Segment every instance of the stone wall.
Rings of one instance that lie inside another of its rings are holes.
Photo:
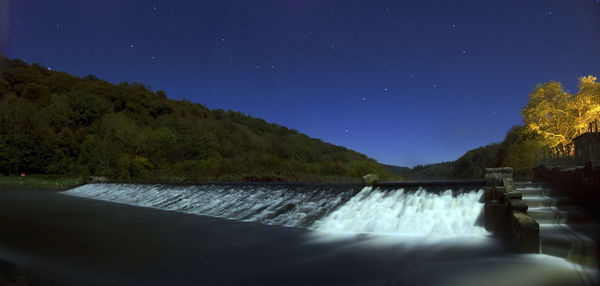
[[[600,206],[600,165],[593,165],[590,161],[585,166],[563,167],[552,167],[543,165],[534,168],[534,175],[536,180],[542,181],[547,183],[564,195],[576,200],[579,205],[593,207]]]
[[[575,154],[574,153],[576,165],[582,166],[589,162],[596,163],[600,162],[600,132],[591,132],[589,133],[585,133],[573,139]]]
[[[486,171],[486,180],[484,216],[484,223],[487,230],[502,238],[507,244],[520,253],[539,253],[540,242],[539,235],[539,224],[531,217],[527,213],[528,206],[522,202],[522,194],[517,191],[512,176],[512,168],[488,168]]]

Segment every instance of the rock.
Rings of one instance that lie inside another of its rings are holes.
[[[500,203],[496,201],[487,201],[484,206],[484,225],[486,230],[492,232],[501,232],[506,229],[506,225],[505,220],[507,216],[508,207],[506,204]]]
[[[485,169],[486,173],[485,176],[486,182],[486,186],[489,187],[494,187],[503,185],[503,179],[506,178],[511,178],[512,180],[513,169],[510,167],[505,167],[501,168],[487,168]]]
[[[494,188],[488,187],[485,188],[484,196],[484,200],[486,201],[490,201],[495,200],[501,202],[505,201],[504,195],[505,191],[503,187],[496,187]]]
[[[514,211],[518,211],[522,213],[527,213],[528,205],[525,203],[520,199],[511,199],[510,202],[511,206]]]
[[[287,213],[293,210],[297,207],[296,204],[290,203],[281,208],[277,211],[275,217],[276,217],[282,214]]]
[[[522,198],[522,193],[518,192],[507,192],[507,196],[508,196],[510,200],[521,200]]]
[[[539,224],[531,217],[523,213],[517,211],[513,211],[513,229],[515,236],[516,241],[519,247],[520,253],[539,253],[540,249]]]
[[[97,182],[108,182],[109,180],[109,178],[105,176],[90,176],[89,178],[90,182],[96,183]]]
[[[378,175],[374,174],[368,174],[362,177],[362,181],[363,185],[368,186],[375,184],[379,181]]]
[[[514,181],[512,177],[507,177],[503,178],[503,184],[507,192],[512,192],[516,191],[516,186],[514,185]]]

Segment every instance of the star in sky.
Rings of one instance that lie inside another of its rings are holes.
[[[27,62],[43,62],[45,66],[75,74],[95,73],[100,78],[116,83],[126,80],[140,82],[165,91],[173,99],[186,98],[209,107],[238,110],[302,132],[335,144],[346,146],[388,163],[409,164],[455,159],[471,147],[501,140],[510,126],[521,123],[520,110],[534,84],[549,80],[567,81],[571,90],[576,89],[576,78],[586,71],[592,73],[597,69],[599,42],[593,35],[598,34],[600,0],[582,2],[580,6],[561,1],[511,1],[520,5],[509,5],[503,1],[466,0],[474,4],[455,5],[448,1],[436,2],[440,9],[433,9],[428,1],[413,1],[411,5],[398,1],[361,1],[360,6],[351,1],[319,1],[319,6],[302,2],[300,11],[293,11],[273,1],[178,1],[158,12],[159,0],[110,1],[99,9],[91,9],[86,1],[72,1],[72,5],[61,5],[45,0],[11,1],[7,22],[8,38],[2,37],[6,56],[23,59]],[[446,154],[421,151],[406,156],[404,150],[433,150],[437,145],[419,137],[407,143],[400,135],[391,134],[387,141],[408,144],[385,152],[371,140],[353,141],[341,131],[362,135],[372,131],[360,124],[367,118],[376,118],[380,112],[400,114],[380,124],[386,128],[410,120],[418,132],[426,122],[418,111],[433,104],[441,109],[457,103],[457,116],[447,126],[468,126],[474,130],[495,130],[483,137],[474,132],[462,138],[449,138],[439,150],[453,150]],[[301,120],[303,114],[325,113],[336,120]],[[281,94],[280,108],[271,108],[265,104],[272,94]],[[554,58],[565,64],[565,68],[547,70],[547,58]],[[494,86],[499,78],[507,83],[500,88],[487,90],[485,97],[481,97],[481,86]],[[322,103],[337,102],[338,96],[345,108],[337,108],[303,99],[318,98]],[[460,102],[472,102],[474,114],[466,114]],[[556,41],[555,35],[580,30],[569,35],[569,41]],[[505,102],[506,109],[491,115],[498,101]],[[587,48],[571,54],[573,41]],[[210,85],[197,80],[197,75],[209,75]],[[348,113],[365,112],[364,118],[349,117]],[[532,21],[532,12],[547,21]],[[363,110],[365,106],[376,102],[379,107]],[[473,115],[490,120],[472,121]],[[420,94],[407,100],[404,94]],[[349,21],[355,14],[361,21]],[[415,29],[407,29],[406,23],[414,25]],[[513,27],[520,27],[516,35]],[[283,89],[294,90],[286,94]]]

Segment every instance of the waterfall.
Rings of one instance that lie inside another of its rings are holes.
[[[483,205],[479,200],[483,194],[483,190],[466,192],[454,195],[451,189],[438,194],[429,193],[421,187],[415,192],[406,192],[403,188],[385,192],[367,187],[335,211],[315,223],[314,227],[318,230],[330,232],[379,233],[414,235],[450,236],[455,235],[480,235],[486,233],[485,229],[475,223],[482,211]]]
[[[376,233],[411,235],[446,236],[461,235],[481,235],[487,232],[475,223],[484,206],[478,201],[484,192],[480,190],[454,191],[450,189],[440,192],[430,192],[420,187],[415,190],[406,190],[402,188],[386,190],[364,186],[355,196],[355,188],[348,186],[332,186],[254,185],[168,185],[121,184],[106,183],[102,184],[89,184],[64,192],[70,195],[139,206],[178,211],[195,214],[268,224],[310,228],[325,232]]]

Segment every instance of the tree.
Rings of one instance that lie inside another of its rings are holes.
[[[543,136],[549,146],[555,146],[559,144],[566,144],[570,143],[572,139],[581,134],[586,132],[588,124],[596,118],[600,117],[600,84],[596,82],[597,78],[590,76],[579,78],[579,92],[576,94],[570,94],[564,91],[560,83],[556,82],[550,82],[538,85],[530,95],[529,101],[522,111],[523,118],[525,125],[529,130],[537,132]]]

